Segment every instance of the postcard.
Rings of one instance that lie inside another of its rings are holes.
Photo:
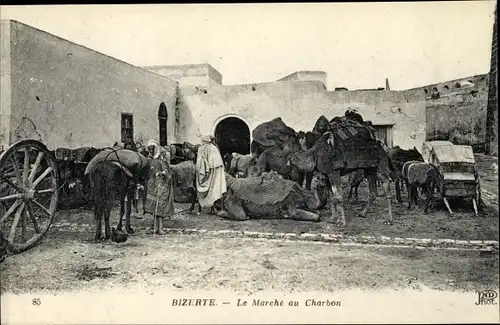
[[[499,323],[498,131],[496,1],[431,2],[295,3],[79,5],[1,6],[0,185],[0,293],[2,324],[156,324],[369,323]]]

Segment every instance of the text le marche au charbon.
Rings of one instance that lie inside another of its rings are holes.
[[[223,301],[219,303],[214,299],[172,299],[172,306],[179,307],[212,307],[220,305],[232,305],[238,307],[283,307],[287,306],[292,307],[302,306],[311,307],[341,307],[341,302],[334,300],[325,300],[307,299],[304,301],[276,299],[269,300],[257,299],[238,299],[235,301]]]

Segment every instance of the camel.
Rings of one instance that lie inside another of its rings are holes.
[[[341,227],[347,226],[343,204],[343,200],[340,177],[358,170],[362,170],[369,183],[370,197],[365,207],[357,216],[365,218],[377,195],[377,181],[381,182],[383,191],[388,203],[388,219],[384,223],[389,224],[393,223],[390,183],[391,175],[395,174],[395,169],[382,145],[374,138],[373,133],[367,126],[347,117],[337,117],[329,121],[322,115],[316,123],[313,132],[301,132],[297,133],[287,126],[278,118],[262,124],[253,131],[254,139],[264,146],[275,145],[265,150],[259,158],[259,165],[262,171],[274,170],[285,177],[288,177],[302,185],[305,176],[307,189],[312,172],[316,171],[327,175],[327,181],[330,187],[331,215],[328,221],[333,223],[338,220],[337,225]],[[346,142],[344,130],[356,128],[355,134]],[[344,134],[342,139],[338,133]]]
[[[328,131],[321,136],[309,150],[296,153],[290,160],[290,164],[305,172],[317,171],[328,176],[328,180],[331,187],[331,217],[328,221],[332,223],[339,219],[338,226],[343,227],[347,225],[343,203],[343,196],[340,182],[341,176],[348,174],[356,170],[363,170],[369,184],[370,197],[364,209],[357,216],[365,218],[377,195],[377,180],[381,182],[388,205],[388,219],[384,222],[391,225],[393,221],[390,185],[389,180],[395,169],[383,147],[377,140],[371,137],[371,133],[367,128],[353,122],[343,120],[341,123],[330,123]],[[344,129],[354,129],[356,133],[346,140],[341,137],[341,132],[345,138]]]
[[[317,140],[326,132],[327,132],[330,125],[330,122],[324,116],[320,116],[320,118],[316,122],[311,132],[304,132],[302,131],[298,132],[297,136],[299,140],[299,148],[295,147],[300,150],[305,151],[313,147]],[[302,172],[301,176],[305,178],[305,188],[309,190],[311,189],[311,184],[313,173],[311,172]]]
[[[228,173],[233,176],[241,175],[241,177],[247,177],[249,173],[249,168],[257,164],[257,159],[250,154],[244,155],[237,153],[232,153],[227,170]]]
[[[258,142],[254,140],[251,143],[251,154],[254,158],[258,158],[264,151],[272,146],[273,145],[269,145],[265,146]]]
[[[296,132],[285,124],[280,118],[276,118],[270,121],[265,122],[256,127],[252,132],[253,138],[251,145],[251,154],[258,159],[257,164],[262,172],[276,171],[285,178],[297,181],[302,185],[300,181],[304,177],[299,175],[299,170],[289,164],[289,158],[294,154],[293,150],[300,150],[300,145],[296,138]],[[287,149],[283,149],[286,145]]]
[[[303,177],[298,169],[290,165],[289,161],[293,153],[291,150],[285,152],[279,145],[275,145],[265,150],[259,157],[257,161],[257,165],[261,172],[266,172],[275,171],[284,178],[287,179],[298,182],[300,184],[302,184]],[[293,141],[293,137],[289,139]]]
[[[319,174],[314,179],[314,191],[308,191],[299,186],[296,182],[285,180],[275,172],[264,173],[259,177],[251,177],[238,179],[228,174],[226,176],[228,187],[228,191],[224,200],[224,205],[225,211],[219,213],[219,216],[232,220],[241,221],[251,219],[290,219],[304,221],[320,222],[320,216],[312,211],[318,210],[322,208],[326,205],[328,197],[328,192],[324,175]]]

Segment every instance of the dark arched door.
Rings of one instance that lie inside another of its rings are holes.
[[[227,153],[231,153],[250,154],[250,130],[244,121],[236,117],[229,117],[220,121],[215,128],[215,134],[216,142],[220,150],[222,156]]]
[[[159,141],[161,146],[163,146],[167,144],[167,128],[168,114],[166,105],[162,102],[159,107],[158,115],[159,125]]]

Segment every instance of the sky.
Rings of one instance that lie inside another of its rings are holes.
[[[209,63],[223,75],[224,85],[275,81],[296,71],[307,70],[321,70],[328,74],[328,88],[345,87],[353,89],[385,87],[385,78],[389,79],[391,90],[402,90],[489,72],[495,1],[462,1],[452,2],[363,3],[265,4],[196,5],[191,4],[48,6],[0,6],[1,19],[14,19],[137,66]]]

